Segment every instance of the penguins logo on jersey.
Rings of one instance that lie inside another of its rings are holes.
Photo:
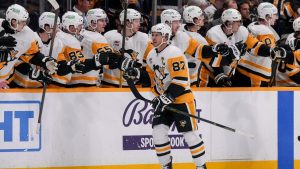
[[[157,78],[162,81],[163,80],[169,75],[166,73],[165,72],[165,67],[161,67],[158,65],[153,65],[153,69]]]

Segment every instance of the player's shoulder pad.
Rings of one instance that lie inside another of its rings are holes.
[[[179,48],[178,47],[173,45],[169,45],[165,50],[165,54],[166,52],[168,56],[171,57],[180,56],[184,56],[184,52]]]
[[[208,30],[206,36],[210,39],[214,41],[214,39],[219,39],[222,35],[223,34],[224,34],[222,29],[221,26],[222,25],[216,25],[214,26]]]
[[[240,27],[237,33],[236,32],[237,35],[242,37],[242,39],[246,41],[248,37],[249,33],[248,29],[244,26],[240,26]]]
[[[256,36],[259,35],[273,34],[273,33],[268,26],[259,24],[255,24],[255,22],[251,23],[249,26],[248,24],[248,29],[252,34]]]
[[[149,38],[148,34],[147,34],[143,32],[138,31],[137,33],[136,31],[136,36],[140,39],[144,40],[145,42],[146,39],[150,39]]]
[[[84,41],[85,40],[97,43],[107,43],[107,41],[105,37],[101,34],[97,32],[94,32],[86,30],[82,35],[84,37]]]
[[[189,40],[190,38],[190,37],[187,33],[180,30],[178,30],[175,35],[176,38],[182,41]]]
[[[59,39],[61,40],[65,47],[67,47],[81,50],[81,45],[79,41],[72,35],[61,31],[60,30],[57,34]]]
[[[104,37],[108,39],[112,39],[122,37],[122,34],[120,33],[116,30],[112,30],[107,32],[104,34]]]

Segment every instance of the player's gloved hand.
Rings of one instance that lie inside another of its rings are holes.
[[[124,54],[128,54],[130,57],[131,58],[135,60],[137,59],[138,53],[135,51],[131,49],[126,49],[128,50],[124,50]],[[121,51],[120,50],[120,52],[121,52]]]
[[[138,62],[130,58],[124,57],[120,60],[118,67],[120,70],[125,71],[130,68],[138,67],[137,64],[138,66]]]
[[[120,60],[119,54],[118,56],[116,53],[112,52],[107,51],[109,52],[104,52],[98,53],[94,55],[95,59],[96,66],[99,67],[102,65],[109,65],[110,70],[111,69],[114,69],[118,67],[118,64]]]
[[[218,43],[213,46],[212,47],[213,52],[219,53],[219,54],[227,56],[229,53],[229,49],[228,45],[227,45],[223,43]]]
[[[232,44],[232,45],[227,46],[229,47],[229,54],[232,60],[239,60],[241,56],[241,52],[240,51],[237,47],[237,46]]]
[[[6,63],[13,60],[13,59],[10,54],[10,50],[8,48],[4,47],[2,47],[4,48],[0,47],[0,62],[2,63]]]
[[[270,56],[272,60],[283,59],[285,59],[287,54],[286,50],[284,48],[280,47],[276,47],[269,49],[271,50],[270,52]]]
[[[85,67],[85,66],[79,59],[77,60],[72,60],[67,63],[67,64],[71,69],[73,74],[75,72],[78,73],[82,73],[84,71]]]
[[[31,80],[35,80],[41,82],[41,83],[45,82],[46,84],[50,84],[52,81],[52,77],[44,71],[43,71],[40,69],[31,69],[29,73],[29,77]]]
[[[139,68],[133,68],[129,67],[131,68],[126,69],[123,75],[124,79],[129,79],[129,78],[135,81],[136,79],[137,81],[140,77],[140,72]]]
[[[247,49],[247,48],[246,44],[241,41],[236,43],[235,44],[235,45],[238,49],[240,52],[240,56],[242,56],[246,53]]]
[[[42,60],[43,64],[41,65],[46,69],[47,69],[49,74],[51,75],[56,73],[58,68],[57,65],[58,67],[58,65],[55,59],[51,57],[44,57]]]
[[[0,25],[4,28],[5,32],[5,33],[14,34],[15,33],[15,29],[14,31],[9,24],[10,23],[6,20],[3,20],[2,24]]]
[[[8,48],[13,48],[15,47],[17,43],[15,38],[11,36],[2,36],[4,37],[0,37],[0,46],[4,46]]]
[[[298,50],[300,49],[300,38],[293,38],[295,37],[291,38],[288,42],[288,43],[290,47],[293,51]]]
[[[152,100],[152,107],[153,107],[155,112],[163,112],[166,106],[174,102],[174,98],[171,95],[167,94],[162,94],[156,97]]]
[[[215,77],[215,82],[218,86],[223,87],[228,87],[232,86],[232,83],[230,79],[226,74],[222,73],[221,73],[216,76]]]

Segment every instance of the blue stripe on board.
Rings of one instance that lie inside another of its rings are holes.
[[[294,109],[294,92],[292,91],[279,91],[278,94],[278,169],[294,169],[294,138],[293,140],[294,134],[294,113],[293,115]]]

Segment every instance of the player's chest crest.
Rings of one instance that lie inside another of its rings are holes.
[[[165,59],[164,57],[159,57],[161,58],[157,58],[157,62],[155,63],[154,64],[151,58],[150,63],[152,63],[152,67],[154,72],[155,72],[156,77],[160,80],[162,80],[166,78],[169,74],[168,70],[167,69]]]

